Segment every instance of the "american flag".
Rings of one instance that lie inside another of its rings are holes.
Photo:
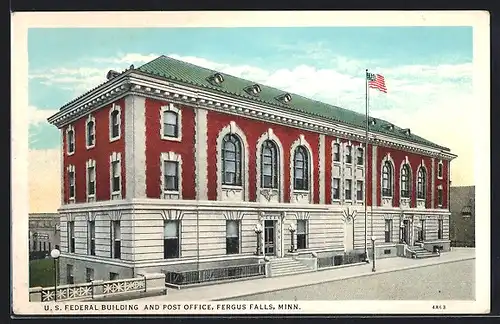
[[[366,76],[368,81],[368,85],[370,88],[374,88],[379,90],[385,93],[387,93],[387,89],[385,84],[385,80],[383,76],[379,74],[367,73]]]

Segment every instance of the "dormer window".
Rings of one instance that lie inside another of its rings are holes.
[[[386,128],[391,131],[395,130],[394,129],[394,125],[393,124],[389,124],[389,126],[388,124]]]
[[[376,125],[377,121],[375,118],[371,118],[373,119],[370,119],[369,123],[371,124],[369,125]]]
[[[409,128],[405,129],[404,128],[403,133],[406,135],[411,135],[411,132]]]
[[[292,99],[291,95],[288,93],[282,95],[276,98],[278,99],[278,100],[284,103],[289,103]]]
[[[258,95],[261,91],[261,87],[257,84],[255,84],[246,88],[245,89],[246,92],[252,95]]]
[[[224,78],[221,73],[216,73],[214,74],[207,79],[214,84],[219,85],[223,83],[224,82]]]

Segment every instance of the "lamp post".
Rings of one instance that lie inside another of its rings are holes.
[[[256,233],[257,238],[257,242],[256,253],[255,253],[257,256],[260,255],[260,246],[261,236],[260,236],[263,230],[262,229],[262,225],[259,223],[257,223],[254,228],[254,232]]]
[[[372,248],[372,272],[374,272],[376,271],[375,262],[375,240],[376,240],[375,236],[371,236]]]
[[[58,275],[57,262],[60,256],[60,251],[57,249],[53,249],[50,254],[54,261],[54,301],[57,301],[57,287]]]
[[[291,236],[291,246],[290,251],[292,254],[295,250],[294,241],[294,233],[296,230],[295,225],[292,223],[291,223],[288,228],[289,231]]]

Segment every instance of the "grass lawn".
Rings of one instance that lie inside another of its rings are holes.
[[[49,287],[54,285],[54,260],[50,258],[48,259],[31,260],[29,264],[29,281],[30,287],[39,287],[37,286],[45,287]]]

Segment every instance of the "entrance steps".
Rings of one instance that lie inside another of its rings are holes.
[[[290,257],[286,257],[284,258],[275,258],[270,260],[271,266],[271,277],[280,276],[292,275],[310,272],[315,271],[301,262],[294,259]]]
[[[412,252],[414,252],[415,257],[418,259],[434,257],[438,257],[440,255],[437,253],[433,253],[427,250],[420,246],[413,246],[410,248]]]

